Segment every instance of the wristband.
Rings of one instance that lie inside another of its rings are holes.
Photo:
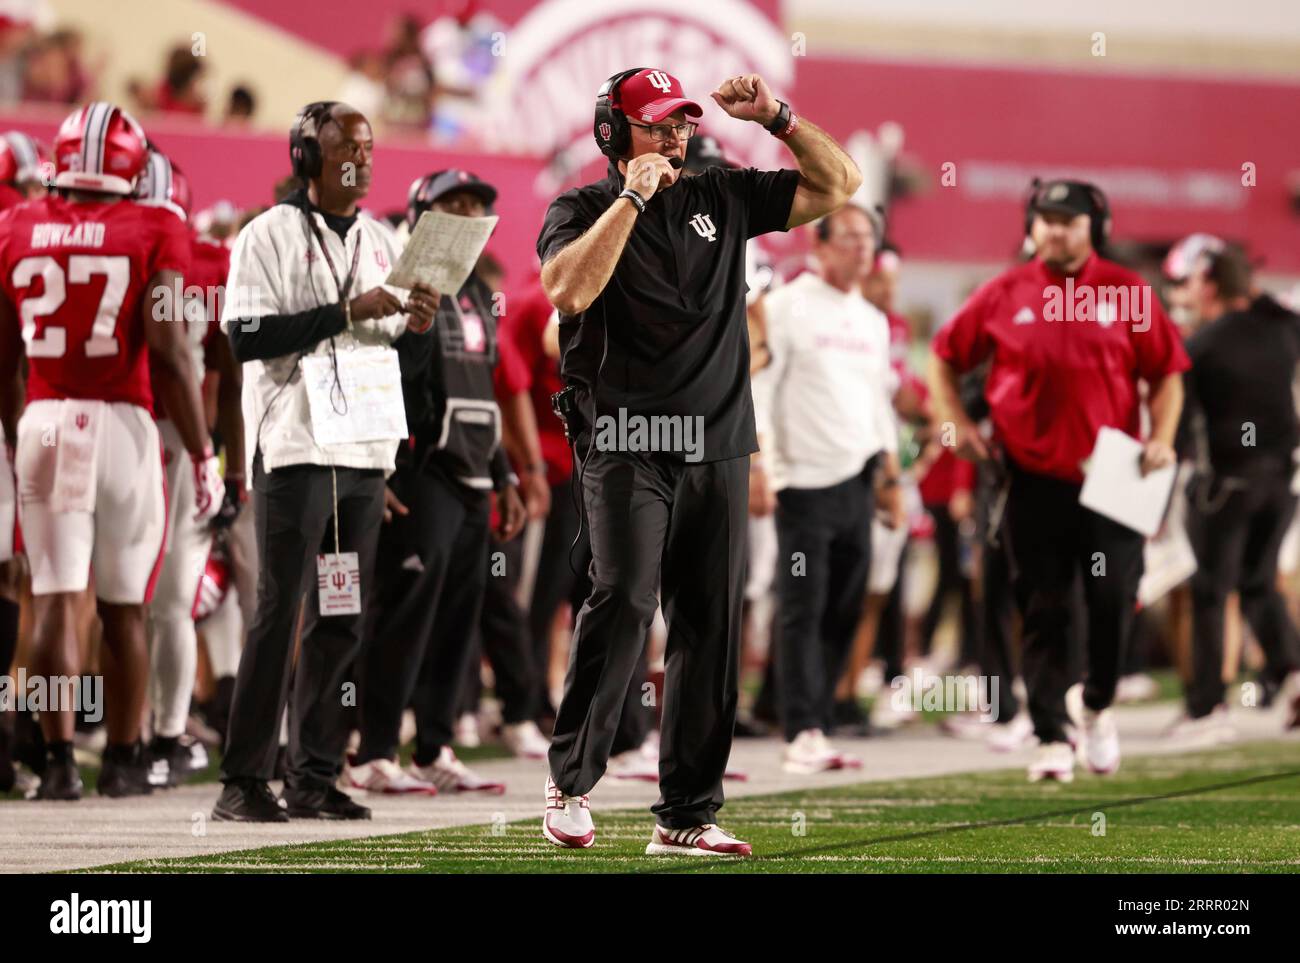
[[[636,192],[630,188],[625,188],[617,197],[630,199],[637,208],[639,213],[645,213],[646,201]]]
[[[790,123],[792,114],[789,104],[784,101],[779,101],[780,107],[777,115],[772,121],[764,126],[767,131],[775,136],[780,136],[781,134]]]

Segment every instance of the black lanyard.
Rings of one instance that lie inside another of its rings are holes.
[[[346,301],[357,272],[362,239],[359,233],[349,272],[341,282],[323,237],[314,217],[310,211],[306,213],[312,231],[322,251],[332,278],[335,282],[339,295],[340,302]],[[344,241],[346,251],[346,240]]]
[[[305,211],[311,231],[320,247],[331,276],[335,283],[339,296],[340,303],[346,302],[358,269],[362,237],[359,233],[348,273],[341,283],[324,239],[314,217],[310,211]],[[331,405],[339,415],[347,414],[348,406],[339,375],[337,359],[334,353],[334,337],[330,336],[330,351],[334,380],[330,393]],[[342,402],[342,409],[335,400],[335,392]],[[346,239],[343,240],[346,252]]]

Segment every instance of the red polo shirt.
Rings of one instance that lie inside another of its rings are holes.
[[[1079,464],[1091,454],[1098,431],[1103,425],[1118,428],[1136,438],[1139,433],[1138,379],[1156,382],[1167,374],[1186,370],[1190,364],[1178,335],[1150,286],[1136,273],[1093,254],[1072,280],[1051,270],[1038,260],[1011,268],[978,289],[938,333],[932,349],[958,371],[966,371],[992,357],[985,392],[998,438],[1010,458],[1025,470],[1077,482],[1084,478]]]

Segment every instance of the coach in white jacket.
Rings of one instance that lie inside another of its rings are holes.
[[[377,541],[384,510],[384,479],[393,469],[398,439],[321,444],[315,437],[304,368],[313,355],[328,359],[327,371],[346,370],[356,348],[388,345],[406,331],[428,331],[439,295],[418,284],[406,299],[382,286],[398,255],[391,232],[357,208],[370,186],[373,143],[369,123],[353,107],[321,101],[303,108],[289,134],[293,170],[307,185],[246,225],[234,246],[222,323],[236,358],[244,363],[243,406],[260,567],[256,615],[249,629],[236,680],[222,769],[223,790],[213,818],[244,821],[282,821],[289,818],[365,819],[371,813],[335,788],[345,747],[344,686],[361,643],[365,601],[370,594]],[[321,615],[317,587],[317,555],[336,553],[335,518],[339,553],[346,569],[340,580],[359,584],[361,613]],[[275,768],[281,717],[289,695],[295,626],[304,600],[306,611],[290,706],[290,747],[283,805],[268,787]],[[347,377],[338,376],[329,400],[336,412],[348,412]]]
[[[850,204],[815,224],[814,254],[818,266],[765,298],[770,364],[752,379],[761,453],[751,461],[752,486],[769,486],[776,491],[778,625],[774,640],[783,727],[788,744],[784,764],[787,771],[805,773],[856,765],[856,760],[831,748],[827,738],[836,685],[845,665],[865,597],[871,554],[871,522],[878,503],[894,526],[902,521],[887,319],[861,295],[857,281],[873,258],[878,232],[869,213]]]

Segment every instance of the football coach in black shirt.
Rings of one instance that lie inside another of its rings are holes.
[[[747,239],[816,220],[845,204],[862,183],[858,168],[833,139],[778,100],[756,73],[726,79],[711,96],[729,116],[763,125],[792,151],[798,170],[713,169],[681,179],[680,168],[701,107],[684,97],[679,82],[662,69],[632,68],[608,79],[597,94],[594,136],[610,161],[605,179],[560,195],[550,206],[538,242],[543,287],[560,314],[561,373],[567,387],[555,397],[569,429],[590,532],[592,592],[577,616],[569,667],[550,749],[544,836],[559,846],[586,847],[596,838],[585,796],[604,773],[623,702],[661,594],[668,625],[656,826],[647,852],[749,855],[750,847],[714,825],[735,724],[750,455],[757,451],[745,316],[744,250]]]

